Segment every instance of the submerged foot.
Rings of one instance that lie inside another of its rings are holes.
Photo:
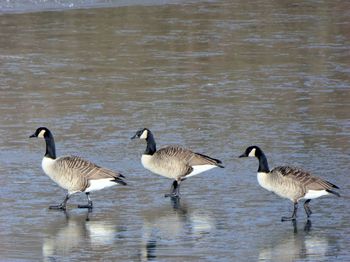
[[[287,221],[295,221],[296,219],[296,217],[294,216],[290,217],[282,217],[281,220],[282,222]]]
[[[165,194],[164,196],[167,197],[176,198],[180,198],[180,186],[179,182],[176,181],[178,180],[174,180],[170,189],[170,193]]]
[[[85,205],[78,205],[78,208],[83,208],[92,209],[93,207],[92,203],[89,203]]]
[[[78,208],[82,208],[93,209],[93,206],[91,205],[78,205]]]
[[[169,197],[179,199],[180,197],[180,195],[175,193],[167,193],[169,194],[165,194],[164,197]]]
[[[66,210],[66,206],[61,204],[59,205],[53,205],[49,206],[49,209],[54,210]]]

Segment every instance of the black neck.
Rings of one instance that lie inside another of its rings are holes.
[[[149,155],[153,155],[156,151],[156,145],[153,135],[149,130],[148,133],[146,140],[147,144],[147,145],[146,149],[144,153],[145,154]]]
[[[50,157],[48,158],[56,159],[56,155],[55,144],[53,136],[51,134],[47,137],[45,137],[46,145],[46,150],[45,157]]]
[[[263,172],[267,173],[270,172],[267,159],[264,153],[260,150],[259,149],[259,153],[257,150],[256,154],[256,158],[257,157],[259,161],[259,165],[258,172]]]

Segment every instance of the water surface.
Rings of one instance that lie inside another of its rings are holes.
[[[71,9],[62,7],[57,11],[46,12],[28,8],[0,15],[0,137],[0,182],[1,186],[0,237],[0,260],[19,261],[98,261],[243,261],[265,260],[270,261],[349,261],[349,194],[350,76],[350,5],[345,1],[198,1],[192,2],[180,1],[175,4],[164,3],[125,5],[106,8]],[[69,201],[67,213],[48,210],[48,206],[63,201],[65,192],[46,177],[41,169],[41,160],[45,149],[43,141],[28,138],[38,126],[48,126],[55,135],[57,155],[76,154],[124,174],[130,185],[91,194],[95,207],[92,213],[77,209],[76,205],[85,201],[85,195],[75,196]],[[340,186],[343,198],[329,197],[313,200],[310,205],[314,212],[309,225],[300,206],[297,224],[279,222],[281,217],[292,212],[292,204],[260,188],[256,180],[257,161],[253,159],[237,159],[246,147],[253,144],[261,145],[267,155],[271,167],[283,164],[298,165]],[[179,144],[222,160],[227,168],[213,170],[187,180],[182,185],[182,198],[179,204],[163,197],[172,181],[154,175],[143,169],[139,159],[146,145],[142,142],[129,139],[141,127],[151,128],[159,147],[169,144]]]

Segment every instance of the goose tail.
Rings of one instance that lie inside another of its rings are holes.
[[[125,186],[126,185],[128,184],[122,179],[125,178],[124,176],[120,174],[117,178],[116,176],[115,179],[113,181],[117,183]]]
[[[326,191],[331,194],[333,194],[339,197],[341,197],[341,195],[339,193],[332,190],[327,189]],[[338,187],[337,186],[337,188],[338,188]]]

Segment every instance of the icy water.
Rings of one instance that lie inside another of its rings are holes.
[[[48,12],[35,12],[35,8],[23,7],[7,11],[1,1],[0,30],[0,256],[1,261],[291,261],[350,261],[350,184],[349,180],[350,140],[350,3],[346,1],[322,1],[178,1],[175,5],[165,1],[117,5],[104,8],[75,9],[65,8]],[[48,126],[55,135],[57,155],[75,154],[124,174],[129,184],[93,193],[94,208],[91,213],[76,208],[77,204],[85,203],[85,195],[76,195],[69,201],[67,213],[49,210],[48,206],[62,202],[65,192],[44,175],[40,165],[46,147],[42,140],[28,138],[38,126]],[[260,145],[267,155],[271,167],[283,164],[299,166],[338,185],[343,198],[325,197],[310,202],[313,212],[310,223],[306,223],[305,212],[300,204],[297,223],[281,222],[279,218],[292,213],[292,203],[260,188],[256,180],[257,159],[238,159],[246,147],[253,144]],[[181,203],[175,203],[163,197],[172,181],[152,174],[142,167],[140,157],[145,147],[144,141],[129,139],[142,126],[153,130],[158,147],[170,144],[180,144],[224,161],[225,169],[215,169],[183,181]]]

